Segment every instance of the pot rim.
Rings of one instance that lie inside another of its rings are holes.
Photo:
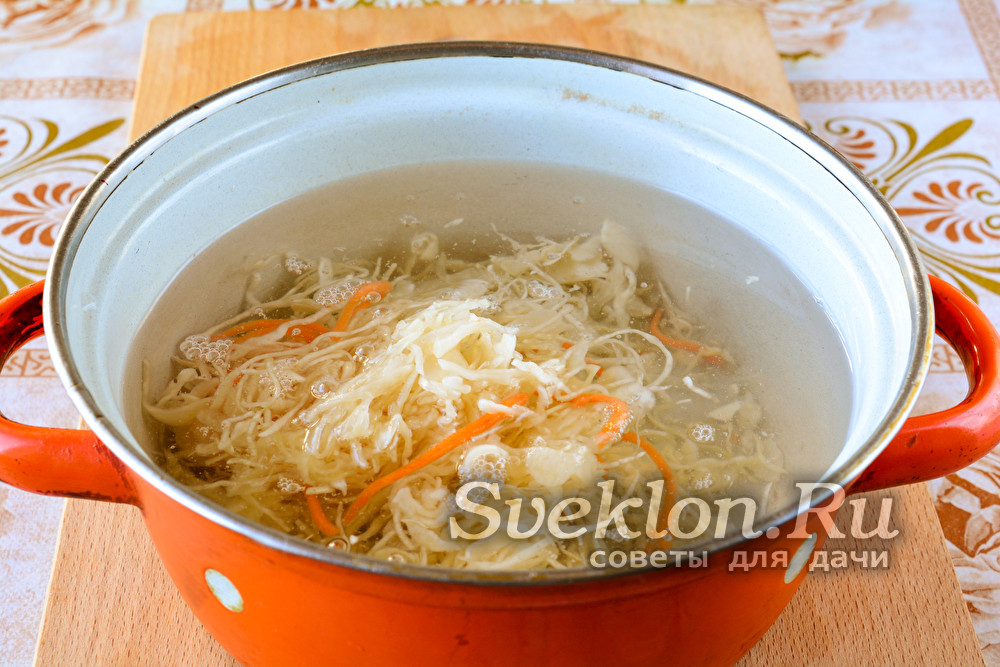
[[[928,281],[915,245],[896,212],[857,168],[795,121],[739,93],[685,73],[632,58],[579,48],[505,41],[455,41],[398,45],[344,53],[296,64],[251,78],[203,99],[170,116],[135,140],[96,176],[71,209],[55,243],[43,297],[44,325],[56,371],[85,422],[114,454],[149,485],[194,512],[261,545],[293,555],[362,571],[443,583],[500,585],[563,584],[601,580],[647,572],[654,567],[625,568],[479,572],[391,562],[363,555],[341,552],[267,528],[217,505],[178,482],[127,444],[128,438],[105,417],[77,371],[64,328],[68,274],[78,247],[90,224],[117,186],[152,153],[189,127],[234,104],[304,79],[349,69],[396,62],[455,57],[480,57],[542,59],[582,64],[634,75],[694,94],[757,123],[809,155],[854,195],[879,225],[900,265],[912,314],[910,359],[903,382],[882,422],[852,457],[823,481],[845,487],[858,477],[888,444],[913,407],[929,366],[933,340],[931,326],[932,303]],[[713,555],[750,540],[739,534],[706,543],[701,549]],[[785,524],[809,508],[794,505],[771,517],[760,529]],[[834,493],[826,488],[812,496],[811,508],[827,503]]]

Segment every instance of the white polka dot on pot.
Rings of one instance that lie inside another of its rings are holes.
[[[794,581],[807,564],[817,543],[818,535],[814,533],[809,536],[799,547],[791,558],[784,576],[784,582],[788,584]]]
[[[206,569],[204,576],[207,584],[214,597],[227,609],[236,613],[242,612],[244,608],[244,602],[240,593],[233,583],[224,575],[218,571],[213,569]]]

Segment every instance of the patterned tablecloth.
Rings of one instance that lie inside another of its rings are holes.
[[[918,243],[928,270],[961,286],[1000,323],[1000,165],[1000,103],[1000,11],[996,0],[741,0],[764,11],[804,116],[814,132],[836,147],[872,179],[898,211]],[[158,13],[221,9],[273,11],[307,7],[336,8],[358,4],[355,0],[0,0],[0,296],[42,277],[58,229],[72,202],[107,159],[124,147],[145,23]],[[930,484],[959,578],[988,664],[1000,664],[1000,454],[993,454],[967,470]],[[31,663],[63,501],[38,497],[0,486],[0,665],[26,665]],[[7,415],[31,423],[74,426],[78,419],[54,372],[43,340],[18,352],[0,372],[0,404]],[[955,403],[967,387],[955,353],[938,344],[920,409],[927,411]],[[374,4],[400,5],[411,0],[374,0]]]

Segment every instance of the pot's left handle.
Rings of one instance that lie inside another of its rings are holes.
[[[45,495],[76,497],[125,503],[136,504],[136,495],[125,466],[105,447],[91,431],[33,426],[14,422],[0,415],[0,481],[24,490]],[[44,281],[38,281],[0,300],[0,367],[11,354],[30,340],[44,333],[42,318],[42,296]]]

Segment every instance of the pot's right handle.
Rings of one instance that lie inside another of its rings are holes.
[[[76,497],[136,504],[136,496],[125,467],[98,439],[91,431],[33,426],[16,423],[0,415],[0,481],[24,490],[45,495]],[[22,345],[43,333],[42,312],[42,296],[44,281],[38,281],[0,300],[0,366]]]
[[[964,364],[970,385],[969,394],[961,403],[944,411],[909,418],[888,446],[850,488],[850,493],[880,489],[933,479],[957,471],[983,456],[1000,443],[1000,338],[994,326],[981,309],[958,289],[938,278],[930,276],[936,330],[956,351]]]

